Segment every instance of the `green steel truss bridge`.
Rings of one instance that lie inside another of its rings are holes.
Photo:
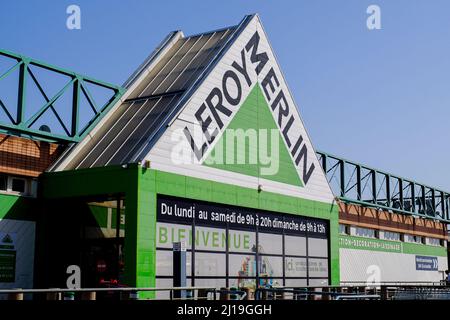
[[[124,92],[123,88],[60,68],[17,54],[0,49],[0,132],[7,134],[23,136],[61,143],[78,142],[83,138],[120,98]]]
[[[450,194],[442,190],[408,179],[379,170],[346,159],[318,151],[317,155],[335,196],[343,202],[357,204],[362,206],[376,208],[402,214],[442,221],[446,223],[450,222],[449,210],[450,202]]]
[[[0,133],[62,144],[68,144],[80,142],[122,96],[126,89],[14,53],[0,49]],[[450,193],[398,176],[323,152],[317,152],[320,162],[335,195],[340,201],[417,217],[437,220],[450,224]]]

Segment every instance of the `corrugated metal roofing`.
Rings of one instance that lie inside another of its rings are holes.
[[[181,101],[188,89],[194,87],[206,74],[209,68],[218,58],[233,36],[249,17],[246,17],[240,25],[189,37],[179,37],[149,70],[148,66],[154,57],[150,57],[132,76],[125,85],[133,91],[128,92],[126,100],[117,108],[113,110],[106,122],[101,124],[87,142],[79,146],[73,146],[54,167],[51,171],[94,167],[140,161],[144,156],[151,138],[160,130],[163,123],[167,116],[177,111],[177,107],[182,107]],[[147,74],[143,79],[139,79],[139,75],[143,73],[147,70]],[[176,33],[173,33],[166,38],[166,43]]]

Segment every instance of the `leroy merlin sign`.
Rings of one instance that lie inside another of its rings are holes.
[[[223,71],[221,78],[194,112],[194,116],[202,135],[195,134],[185,125],[183,132],[197,160],[204,165],[252,176],[262,176],[266,179],[298,186],[306,186],[316,167],[308,158],[308,154],[313,152],[306,143],[304,129],[295,106],[284,83],[282,76],[272,55],[266,40],[262,41],[261,33],[257,30],[240,49],[236,48],[237,58],[230,62],[228,68]]]

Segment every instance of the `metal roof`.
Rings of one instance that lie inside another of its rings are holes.
[[[54,171],[95,167],[136,162],[141,160],[159,135],[160,131],[165,129],[165,125],[189,97],[191,92],[208,73],[232,41],[251,17],[247,15],[239,25],[223,29],[186,37],[180,31],[171,33],[154,52],[138,69],[125,84],[127,91],[121,101],[84,141],[71,147],[55,164],[49,171]]]

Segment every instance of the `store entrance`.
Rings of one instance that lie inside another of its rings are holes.
[[[35,280],[34,287],[39,288],[65,288],[75,285],[79,285],[83,288],[101,288],[120,287],[125,285],[124,273],[125,265],[124,261],[125,225],[125,198],[123,194],[103,196],[88,198],[58,199],[48,204],[37,222],[36,233],[36,247],[37,257],[35,261]],[[69,270],[80,270],[75,272]]]
[[[118,198],[117,200],[109,200],[101,202],[88,202],[89,212],[85,217],[82,229],[80,253],[82,276],[82,286],[85,288],[116,288],[124,286],[124,269],[125,265],[124,258],[125,216],[125,208],[123,199]],[[120,294],[116,291],[103,291],[97,293],[97,299],[120,299]]]
[[[84,282],[83,287],[92,288],[117,287],[123,283],[124,265],[124,256],[123,254],[124,238],[100,238],[98,239],[87,239],[83,241],[82,252],[82,270],[84,270]]]

